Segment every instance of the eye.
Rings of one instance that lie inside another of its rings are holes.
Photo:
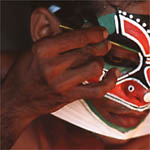
[[[104,59],[105,61],[106,62],[112,65],[126,67],[132,67],[133,68],[137,66],[138,65],[137,62],[134,61],[126,58],[122,58],[115,56],[111,55],[107,55],[107,57],[106,55]]]
[[[134,68],[138,66],[139,62],[139,57],[137,53],[135,52],[130,51],[124,48],[116,46],[113,46],[111,50],[104,58],[105,62],[106,62],[112,65],[116,66],[127,67]]]

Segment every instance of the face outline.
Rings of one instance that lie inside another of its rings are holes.
[[[149,111],[150,110],[148,110],[141,112],[140,112],[133,110],[130,109],[125,106],[115,102],[105,97],[101,98],[103,99],[97,100],[99,99],[92,100],[92,102],[95,107],[102,116],[108,121],[118,126],[126,128],[133,128],[137,126],[147,115]],[[134,53],[124,50],[122,51],[119,47],[120,51],[120,54],[123,56],[122,59],[129,55],[133,57],[131,58],[136,62],[134,63],[138,63],[137,58],[138,60],[137,54],[133,52]],[[119,53],[119,50],[118,51]]]
[[[123,126],[129,128],[127,127],[135,126],[143,119],[147,116],[148,112],[137,112],[129,109],[115,102],[108,100],[105,99],[107,98],[103,98],[100,100],[96,100],[98,99],[93,100],[93,103],[96,107],[99,112],[108,120],[114,123],[114,124],[118,124],[119,126]],[[121,116],[129,114],[128,115],[131,123],[130,124],[130,125],[126,123],[124,123],[124,120],[120,121],[120,123],[118,123],[119,118],[115,119],[113,119],[113,118],[115,114],[110,114],[114,112],[120,116],[120,111],[122,114],[123,115]],[[109,12],[107,11],[103,13],[106,14],[111,13],[116,11],[113,9],[109,9],[108,8]],[[139,12],[135,12],[131,9],[130,8],[129,13],[132,10],[133,13],[137,13]],[[146,13],[145,12],[144,10],[142,13],[140,12],[142,14]],[[106,108],[105,110],[101,108]],[[136,9],[137,8],[133,9],[136,10]],[[133,7],[129,7],[131,8]],[[127,9],[126,11],[128,11]],[[117,119],[117,123],[116,121]],[[139,5],[138,6],[139,8]],[[134,119],[135,118],[137,119]],[[135,120],[132,120],[133,119]]]
[[[105,97],[100,100],[92,100],[93,104],[95,107],[104,118],[110,122],[119,126],[121,126],[127,128],[131,128],[136,126],[148,115],[149,111],[150,110],[147,110],[142,112],[138,112],[130,109],[120,104],[113,101],[108,98]],[[149,8],[145,5],[147,5],[148,1],[144,1],[146,2],[140,2],[136,7],[135,4],[131,4],[130,7],[126,8],[124,8],[124,12],[125,11],[131,12],[135,14],[140,14],[149,15],[149,13],[148,9],[144,10],[144,9],[139,12],[137,8],[142,5],[143,6],[145,6],[142,8]],[[114,13],[114,11],[116,11],[111,8],[109,12],[109,10],[104,10],[102,14]],[[135,55],[133,55],[129,58],[135,58],[135,62],[136,60],[138,61]],[[126,55],[127,53],[128,52],[123,53]],[[109,4],[109,6],[107,7],[111,7]],[[122,53],[121,50],[120,53]],[[106,109],[103,109],[104,108]]]
[[[130,128],[135,127],[141,122],[142,122],[149,113],[149,110],[143,111],[144,112],[140,112],[133,110],[132,110],[124,106],[109,99],[109,98],[104,97],[99,100],[95,99],[96,100],[92,100],[92,102],[95,107],[102,116],[108,121],[118,126],[120,126],[126,128]],[[118,144],[118,141],[120,144],[124,144],[128,141],[124,140],[125,141],[114,140],[114,139],[103,136],[97,135],[98,136],[105,142],[111,144]],[[133,10],[133,7],[131,6],[130,5],[129,9],[125,9],[125,11],[131,12],[137,14],[149,14],[149,11],[144,11],[138,12],[135,6]],[[132,58],[136,61],[134,62],[139,61],[136,56],[134,54],[130,57]],[[147,2],[142,2],[144,3],[140,3],[144,6],[145,9]],[[108,13],[107,9],[105,13],[105,9],[104,12],[101,14],[108,14]],[[111,8],[109,13],[113,13],[115,12],[111,11],[112,9]],[[137,9],[139,6],[140,5],[137,5]],[[125,55],[127,54],[126,52]]]

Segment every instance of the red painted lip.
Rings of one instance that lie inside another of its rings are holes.
[[[120,112],[114,113],[116,112],[111,112],[109,113],[112,119],[112,123],[113,123],[119,126],[127,128],[131,128],[135,127],[147,116],[148,112],[139,112],[133,111],[127,112],[121,111],[123,112],[118,113]]]

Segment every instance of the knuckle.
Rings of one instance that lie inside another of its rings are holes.
[[[52,66],[50,69],[45,66],[46,67],[43,67],[45,77],[48,81],[49,82],[52,80],[53,76],[53,74],[52,73],[54,68]]]
[[[81,30],[81,36],[79,36],[79,40],[81,47],[83,47],[87,45],[89,41],[89,38],[87,32],[83,30],[82,32]]]
[[[96,98],[100,99],[101,98],[105,95],[106,91],[104,87],[97,87],[94,93],[94,94],[96,97]]]
[[[63,93],[63,91],[58,84],[50,84],[51,90],[54,92],[52,93],[61,94]]]
[[[100,27],[93,27],[95,28],[91,27],[93,28],[89,28],[78,31],[75,32],[78,34],[79,34],[78,32],[80,32],[80,38],[79,41],[80,41],[80,45],[85,46],[89,43],[95,43],[99,42],[102,38],[102,36],[103,32],[98,28]]]
[[[103,27],[95,27],[93,32],[94,38],[95,36],[95,41],[96,43],[103,40],[107,35],[108,34],[106,29]],[[106,35],[105,36],[105,34],[106,34]]]

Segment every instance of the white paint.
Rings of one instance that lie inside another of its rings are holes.
[[[129,18],[132,19],[133,19],[133,15],[129,15]]]
[[[147,29],[147,33],[150,34],[150,29]]]
[[[123,14],[125,17],[127,14],[127,12],[124,11]]]
[[[128,91],[131,92],[133,92],[135,89],[133,85],[129,85],[128,87]]]
[[[144,101],[148,103],[149,101],[150,103],[150,92],[149,92],[145,94],[144,97]]]
[[[119,25],[117,15],[114,16],[116,31],[116,33],[119,34]]]
[[[150,82],[148,78],[147,71],[149,68],[150,70],[150,66],[148,66],[144,68],[144,75],[147,82],[150,88]]]
[[[140,20],[138,17],[136,20],[139,24]]]
[[[144,28],[139,24],[133,20],[130,19],[124,16],[120,15],[119,15],[121,23],[121,26],[122,34],[133,41],[137,43],[141,49],[144,56],[146,57],[150,57],[150,54],[145,54],[145,52],[144,48],[140,42],[135,38],[129,34],[125,32],[124,27],[124,20],[125,20],[131,23],[139,28],[144,34],[147,39],[149,47],[150,48],[150,38],[148,34]],[[150,51],[150,49],[148,50]]]
[[[98,134],[103,135],[117,139],[123,139],[121,140],[129,139],[146,135],[150,134],[150,128],[149,124],[150,120],[150,114],[146,117],[144,121],[134,129],[129,131],[130,132],[123,133],[109,126],[104,122],[97,116],[95,114],[89,107],[84,100],[80,99],[68,104],[60,109],[52,113],[51,114],[68,122],[84,129]]]
[[[118,11],[120,15],[122,12],[121,10]]]
[[[108,93],[105,95],[103,96],[111,100],[121,104],[129,108],[130,109],[135,110],[140,112],[144,111],[148,109],[150,109],[150,104],[147,104],[143,106],[138,107],[135,105],[126,101],[123,99],[122,99],[119,97],[113,94],[109,93]]]
[[[145,23],[143,23],[142,26],[145,27],[148,25]]]

